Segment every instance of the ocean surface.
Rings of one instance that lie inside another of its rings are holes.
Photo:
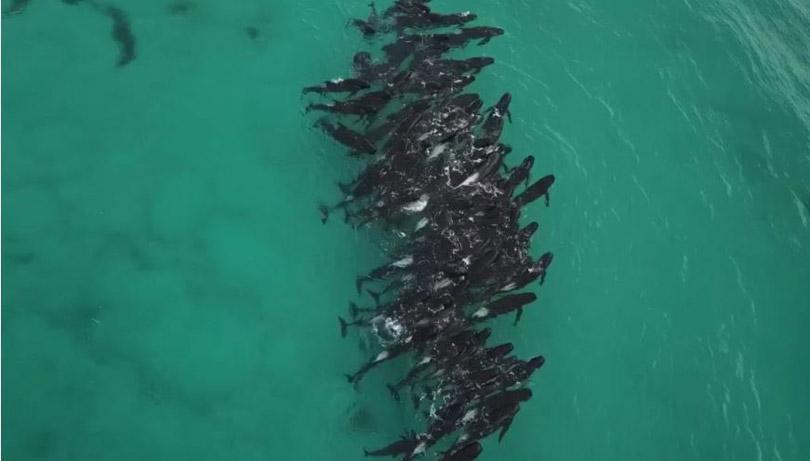
[[[31,0],[16,14],[3,15],[2,26],[2,449],[3,460],[355,460],[413,426],[412,411],[389,398],[382,384],[403,372],[403,362],[374,371],[356,392],[342,377],[372,354],[353,336],[341,341],[336,318],[355,297],[354,278],[382,260],[381,242],[373,230],[319,222],[316,203],[338,198],[334,181],[348,178],[360,167],[304,116],[300,87],[349,73],[352,54],[366,45],[345,21],[367,15],[367,0],[108,0],[84,1]],[[533,380],[534,398],[522,409],[504,443],[488,442],[482,460],[810,460],[810,25],[810,4],[803,0],[610,1],[434,0],[430,6],[441,12],[473,10],[481,23],[507,29],[480,52],[497,58],[472,87],[490,102],[510,90],[514,120],[503,137],[516,150],[512,162],[533,153],[535,174],[556,174],[550,209],[536,202],[527,214],[541,223],[532,251],[556,254],[547,280],[519,327],[498,322],[494,336],[513,339],[522,357],[542,353],[548,361]],[[122,67],[107,4],[126,14],[135,38],[134,58]]]

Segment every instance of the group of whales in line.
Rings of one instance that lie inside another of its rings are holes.
[[[486,345],[491,329],[479,325],[497,316],[514,312],[516,325],[525,309],[537,299],[533,292],[515,293],[536,281],[542,284],[554,256],[547,252],[535,260],[529,254],[530,239],[540,226],[535,221],[521,228],[519,222],[522,207],[543,196],[547,206],[553,174],[529,183],[534,157],[528,156],[511,169],[503,161],[512,149],[500,141],[512,97],[507,93],[483,113],[480,95],[463,92],[494,59],[485,56],[454,60],[444,55],[474,42],[481,46],[504,31],[498,28],[466,26],[477,18],[473,13],[437,14],[428,7],[429,0],[398,0],[380,15],[373,6],[369,17],[351,22],[368,39],[394,33],[397,39],[381,48],[384,58],[375,60],[369,52],[356,52],[353,62],[355,76],[305,88],[303,92],[321,95],[350,94],[349,98],[308,105],[308,111],[328,112],[334,119],[322,118],[315,124],[357,156],[366,155],[369,160],[364,170],[349,184],[339,184],[344,196],[336,205],[319,207],[324,223],[333,211],[342,210],[345,221],[355,226],[379,222],[397,237],[391,252],[392,261],[357,279],[358,294],[366,283],[380,284],[378,290],[368,290],[375,307],[360,307],[350,302],[350,320],[338,318],[343,337],[350,327],[370,329],[383,349],[347,378],[357,384],[369,370],[396,357],[410,355],[413,363],[403,378],[387,386],[396,401],[407,388],[415,409],[427,408],[427,428],[420,432],[411,431],[387,446],[364,454],[412,459],[446,439],[457,435],[440,457],[446,461],[474,460],[482,451],[481,440],[498,431],[501,441],[523,403],[533,395],[526,385],[531,375],[545,363],[542,355],[524,361],[512,355],[513,344]],[[87,3],[113,20],[112,36],[119,45],[118,66],[125,66],[135,58],[135,39],[124,11],[96,0],[61,0],[66,4]],[[31,0],[15,0],[4,14],[19,14]]]
[[[534,260],[529,252],[530,240],[539,227],[536,221],[520,227],[521,208],[543,196],[548,207],[553,174],[530,182],[534,157],[528,156],[511,168],[503,161],[512,149],[499,141],[509,113],[510,93],[482,113],[483,102],[478,94],[463,92],[481,70],[495,61],[489,57],[450,59],[445,54],[474,42],[481,45],[504,32],[500,28],[466,26],[477,17],[473,13],[437,14],[428,7],[429,0],[398,0],[380,15],[372,2],[370,18],[351,21],[368,40],[395,33],[395,41],[382,47],[382,57],[374,60],[368,51],[354,54],[354,76],[304,88],[304,93],[321,97],[348,94],[346,98],[309,104],[306,110],[328,113],[315,124],[354,155],[369,159],[360,174],[348,184],[339,184],[343,197],[335,205],[319,207],[323,223],[338,210],[350,225],[379,224],[394,236],[390,252],[391,261],[356,279],[358,295],[368,283],[376,286],[366,290],[375,303],[371,308],[349,303],[349,320],[339,317],[341,334],[345,337],[350,327],[369,329],[383,349],[347,378],[356,385],[373,367],[401,356],[411,356],[411,367],[401,379],[387,386],[396,401],[407,388],[416,411],[426,407],[427,427],[420,432],[410,431],[386,447],[365,451],[366,456],[391,456],[410,461],[447,438],[440,460],[463,461],[476,459],[483,450],[480,441],[497,431],[501,441],[522,405],[533,395],[526,382],[545,361],[542,355],[524,361],[512,355],[513,344],[486,345],[492,330],[481,323],[501,315],[515,312],[515,325],[525,309],[537,299],[535,293],[519,291],[536,281],[542,284],[554,256],[548,252]]]

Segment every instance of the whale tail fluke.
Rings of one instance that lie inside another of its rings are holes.
[[[319,203],[318,208],[322,224],[326,224],[328,220],[330,211],[328,207],[326,205],[320,204]]]
[[[398,402],[400,401],[400,396],[398,391],[394,386],[390,384],[386,384],[387,387],[392,397]]]
[[[343,318],[339,316],[338,319],[340,323],[341,335],[342,338],[345,338],[347,333],[347,329],[349,325]]]
[[[367,292],[372,298],[375,302],[376,306],[379,307],[380,305],[380,299],[381,293],[368,289],[367,288]]]

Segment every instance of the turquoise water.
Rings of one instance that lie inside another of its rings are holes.
[[[31,0],[23,12],[2,20],[2,276],[2,455],[8,460],[133,459],[351,460],[362,457],[361,448],[381,446],[413,421],[411,413],[388,398],[382,384],[402,370],[394,364],[369,376],[358,394],[341,377],[369,356],[353,338],[341,341],[335,319],[354,295],[354,278],[382,258],[373,231],[318,221],[316,201],[336,197],[335,180],[348,177],[357,167],[302,114],[301,86],[345,73],[362,40],[343,25],[350,16],[365,16],[367,1],[274,0],[229,2],[189,1],[180,13],[167,1],[115,1],[128,16],[136,39],[136,59],[120,68],[110,20],[89,3],[71,6],[55,0]],[[798,460],[810,458],[810,408],[806,326],[810,320],[810,6],[797,0],[712,0],[705,2],[554,2],[434,0],[439,11],[474,10],[482,23],[502,26],[508,33],[480,50],[498,61],[480,76],[474,88],[491,102],[504,90],[512,91],[514,122],[503,135],[519,155],[534,153],[536,174],[555,173],[551,209],[535,204],[528,212],[542,221],[533,251],[553,250],[555,261],[536,308],[529,309],[518,329],[498,323],[496,336],[513,338],[522,356],[543,352],[549,362],[535,377],[534,392],[501,446],[489,442],[481,460],[661,459]]]

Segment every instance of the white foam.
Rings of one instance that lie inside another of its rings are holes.
[[[390,317],[385,319],[385,328],[396,338],[401,337],[405,329],[403,325],[398,321]]]
[[[423,211],[426,207],[429,199],[429,195],[423,194],[418,200],[407,204],[402,207],[402,211],[408,212],[415,213]]]
[[[476,416],[477,416],[478,412],[475,408],[466,412],[462,419],[462,424],[466,424],[473,420]]]
[[[410,266],[413,262],[413,257],[411,256],[407,256],[391,264],[391,266],[393,266],[399,268],[404,268]]]

